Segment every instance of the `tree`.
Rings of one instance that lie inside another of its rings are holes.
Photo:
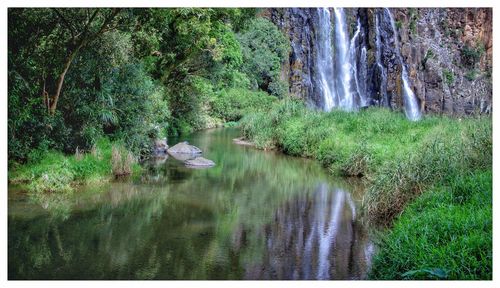
[[[273,23],[266,19],[262,18],[256,18],[251,21],[244,31],[238,34],[238,38],[243,52],[243,70],[251,79],[253,85],[276,96],[282,97],[287,91],[286,83],[281,82],[279,77],[281,65],[288,56],[289,50],[289,44],[286,38]]]
[[[51,96],[46,90],[45,84],[43,94],[47,101],[48,110],[51,115],[55,113],[65,76],[75,56],[82,47],[86,46],[105,32],[114,29],[113,24],[113,20],[120,10],[119,8],[114,8],[107,11],[106,9],[88,8],[75,10],[71,9],[60,10],[56,8],[51,9],[56,14],[60,21],[67,30],[65,34],[70,36],[66,43],[64,50],[65,55],[63,68],[57,80],[55,92]]]

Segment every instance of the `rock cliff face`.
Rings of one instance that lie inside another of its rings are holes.
[[[492,90],[492,8],[401,8],[385,10],[380,8],[348,8],[344,10],[348,25],[349,39],[353,38],[359,21],[361,25],[361,32],[356,39],[357,66],[356,77],[364,86],[362,90],[369,105],[377,105],[390,107],[394,109],[402,109],[404,104],[401,73],[405,64],[409,80],[409,84],[417,99],[421,111],[425,113],[439,113],[459,115],[491,112]],[[304,100],[311,105],[321,107],[323,101],[318,88],[317,54],[319,22],[317,8],[269,8],[263,15],[277,25],[290,40],[291,50],[289,61],[283,65],[282,78],[290,83],[290,92],[293,96]],[[332,40],[332,52],[336,49],[336,42]],[[394,21],[392,27],[387,12],[391,15]],[[335,13],[331,13],[333,30]]]

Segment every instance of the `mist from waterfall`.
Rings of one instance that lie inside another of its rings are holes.
[[[394,19],[391,12],[388,8],[384,8],[384,10],[388,15],[394,35],[394,39],[396,48],[395,48],[397,56],[400,62],[402,67],[402,71],[401,75],[402,79],[403,96],[405,109],[405,113],[408,119],[415,121],[419,120],[421,118],[421,114],[417,100],[415,95],[410,87],[408,75],[405,64],[402,57],[400,49],[401,49],[396,28]]]

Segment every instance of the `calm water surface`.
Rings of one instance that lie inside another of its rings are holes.
[[[205,157],[216,162],[216,166],[209,169],[190,169],[174,158],[151,161],[143,175],[135,179],[107,184],[98,188],[84,187],[70,199],[49,198],[40,205],[33,203],[24,192],[9,186],[8,237],[8,279],[359,279],[365,277],[373,247],[364,228],[357,218],[359,204],[363,191],[360,185],[340,179],[332,179],[319,164],[311,160],[288,157],[274,152],[267,152],[233,144],[231,140],[240,134],[237,129],[215,129],[201,132],[182,139],[171,139],[170,144],[180,140],[186,140],[202,149]]]

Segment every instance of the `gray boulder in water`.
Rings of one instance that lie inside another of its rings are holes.
[[[185,142],[181,142],[171,147],[167,150],[169,152],[167,153],[187,154],[201,154],[202,152],[199,148],[189,144],[186,140]]]
[[[212,161],[202,157],[196,157],[196,158],[184,161],[185,165],[189,167],[211,167],[215,165],[216,164]]]

